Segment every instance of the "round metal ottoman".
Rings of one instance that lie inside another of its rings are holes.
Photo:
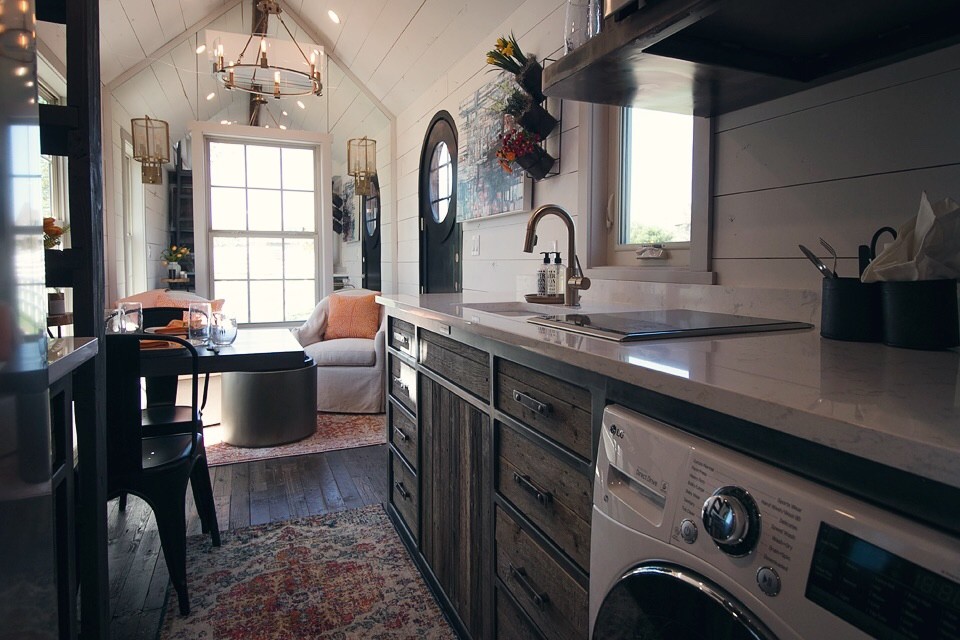
[[[291,370],[258,372],[226,372],[222,374],[222,439],[229,444],[242,447],[260,447],[275,446],[296,441],[312,435],[316,429],[317,378],[315,365],[311,358],[307,366]]]

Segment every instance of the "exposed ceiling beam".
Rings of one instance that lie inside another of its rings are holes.
[[[105,88],[108,93],[112,93],[116,89],[144,70],[148,68],[158,59],[168,54],[178,46],[191,38],[198,32],[227,13],[242,2],[242,0],[234,0],[222,5],[196,23],[152,53],[143,60],[136,64],[108,83]]]

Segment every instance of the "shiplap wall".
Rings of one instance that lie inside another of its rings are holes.
[[[960,100],[960,47],[953,47],[716,118],[712,256],[718,284],[726,288],[820,290],[819,273],[799,254],[798,242],[825,256],[817,241],[821,235],[840,251],[840,275],[856,276],[857,245],[866,243],[879,226],[897,226],[917,212],[922,189],[933,199],[951,197],[960,201],[960,121],[955,112]],[[487,80],[483,55],[499,34],[514,31],[525,51],[554,56],[560,41],[563,5],[555,2],[528,0],[412,106],[398,115],[398,163],[397,272],[399,293],[416,293],[418,286],[417,180],[421,147],[428,122],[438,109],[447,109],[457,120],[460,101]],[[537,257],[521,253],[526,215],[515,215],[464,223],[463,289],[506,292],[525,286],[538,265]],[[577,175],[580,132],[577,103],[566,101],[563,109],[561,175],[535,184],[534,207],[551,201],[565,207],[576,217],[581,188]],[[601,285],[583,294],[586,300],[603,298],[612,291],[639,299],[649,287],[622,283],[614,287]],[[567,244],[561,226],[542,226],[539,249],[549,249],[555,239],[562,250]],[[480,256],[471,256],[475,236],[479,236]]]

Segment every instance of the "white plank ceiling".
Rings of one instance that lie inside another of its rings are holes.
[[[390,117],[403,111],[457,61],[471,50],[517,8],[517,3],[500,0],[468,1],[464,0],[281,0],[285,20],[299,42],[315,41],[325,47],[330,59],[323,98],[304,99],[305,109],[298,108],[295,100],[271,101],[267,124],[284,123],[288,128],[331,132],[338,139],[360,134],[374,135],[387,126]],[[171,139],[180,139],[192,120],[246,121],[247,95],[223,90],[213,78],[206,53],[195,54],[206,28],[249,34],[253,0],[101,0],[101,80],[128,113],[161,118],[171,123]],[[65,40],[62,27],[40,23],[37,35],[47,51],[64,60]],[[339,25],[330,20],[328,9],[340,16]],[[280,28],[275,18],[271,17],[270,32]]]

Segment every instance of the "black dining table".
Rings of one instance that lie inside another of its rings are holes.
[[[313,364],[295,337],[286,328],[241,328],[233,345],[213,349],[202,346],[197,346],[200,373],[275,371],[295,369]],[[145,349],[141,354],[141,375],[145,377],[189,374],[191,370],[190,360],[183,347]],[[157,340],[163,340],[163,335],[157,335]]]

